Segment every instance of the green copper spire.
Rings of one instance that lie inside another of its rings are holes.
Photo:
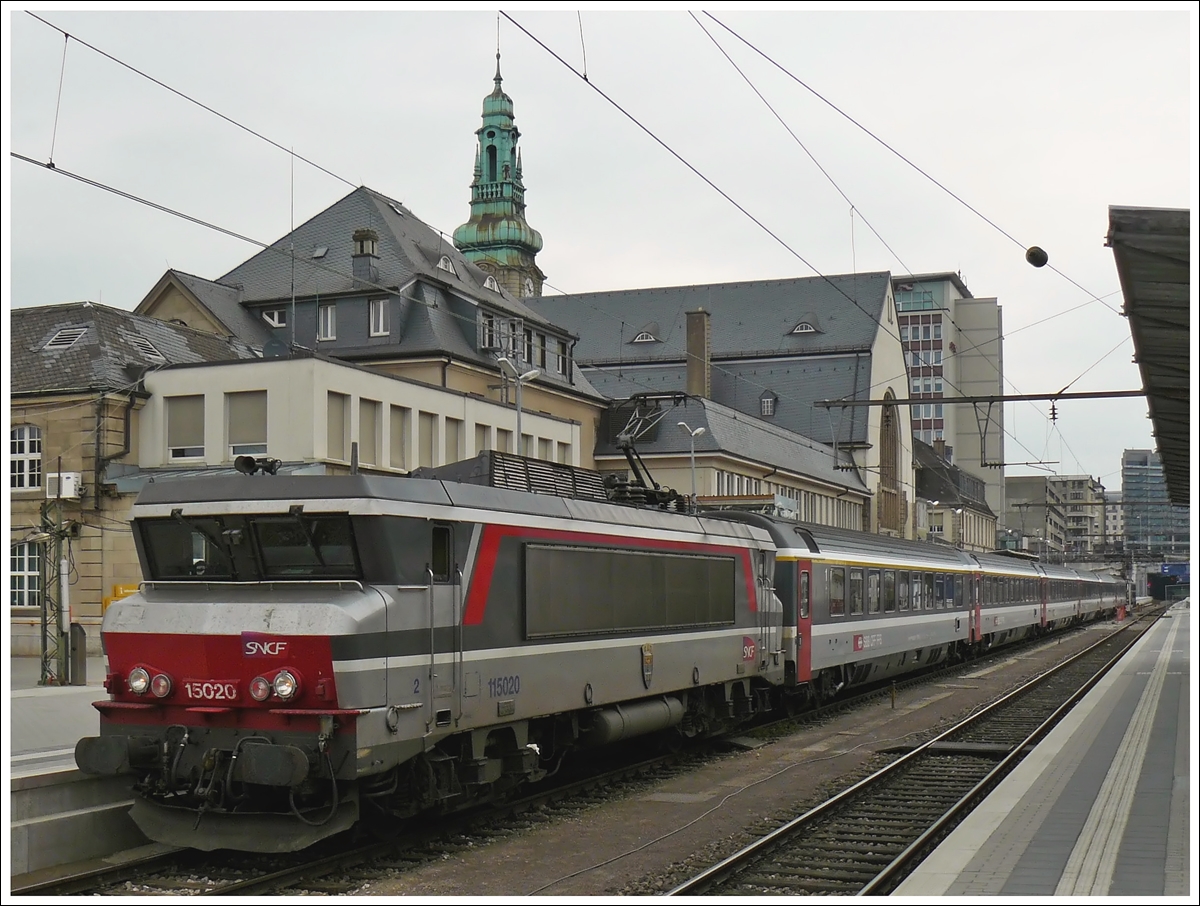
[[[464,256],[495,278],[500,285],[517,297],[540,296],[545,277],[533,260],[543,244],[540,233],[526,223],[521,154],[517,146],[519,132],[514,123],[512,99],[503,91],[498,52],[493,92],[484,98],[471,190],[471,212],[469,221],[454,230],[453,240]]]

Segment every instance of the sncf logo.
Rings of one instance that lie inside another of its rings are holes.
[[[756,644],[753,638],[744,635],[742,643],[742,650],[743,660],[748,662],[754,660],[756,655]]]
[[[274,657],[286,654],[288,643],[285,639],[274,638],[258,633],[241,633],[243,657]]]

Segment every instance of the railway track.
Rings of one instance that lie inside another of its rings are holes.
[[[1125,627],[903,756],[881,770],[671,890],[669,895],[713,895],[886,894],[987,794],[1135,642],[1140,633]],[[1133,625],[1144,629],[1146,621]]]

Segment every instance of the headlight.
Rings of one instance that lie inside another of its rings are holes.
[[[282,699],[286,700],[291,698],[298,692],[298,682],[295,676],[290,672],[286,670],[282,670],[274,677],[273,687],[276,694]]]
[[[154,676],[151,682],[150,687],[152,692],[156,697],[163,698],[170,694],[172,687],[172,682],[169,676],[163,673]]]
[[[249,690],[252,698],[256,701],[260,702],[264,701],[270,696],[272,689],[271,685],[263,676],[257,676],[250,683]]]
[[[130,673],[128,679],[129,688],[135,693],[139,695],[145,694],[150,685],[150,676],[147,670],[141,667],[136,667]]]

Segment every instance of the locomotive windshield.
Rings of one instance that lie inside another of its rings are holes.
[[[177,513],[169,518],[143,519],[137,522],[145,558],[147,579],[163,581],[261,581],[266,580],[362,578],[349,515],[317,515],[185,517]]]

